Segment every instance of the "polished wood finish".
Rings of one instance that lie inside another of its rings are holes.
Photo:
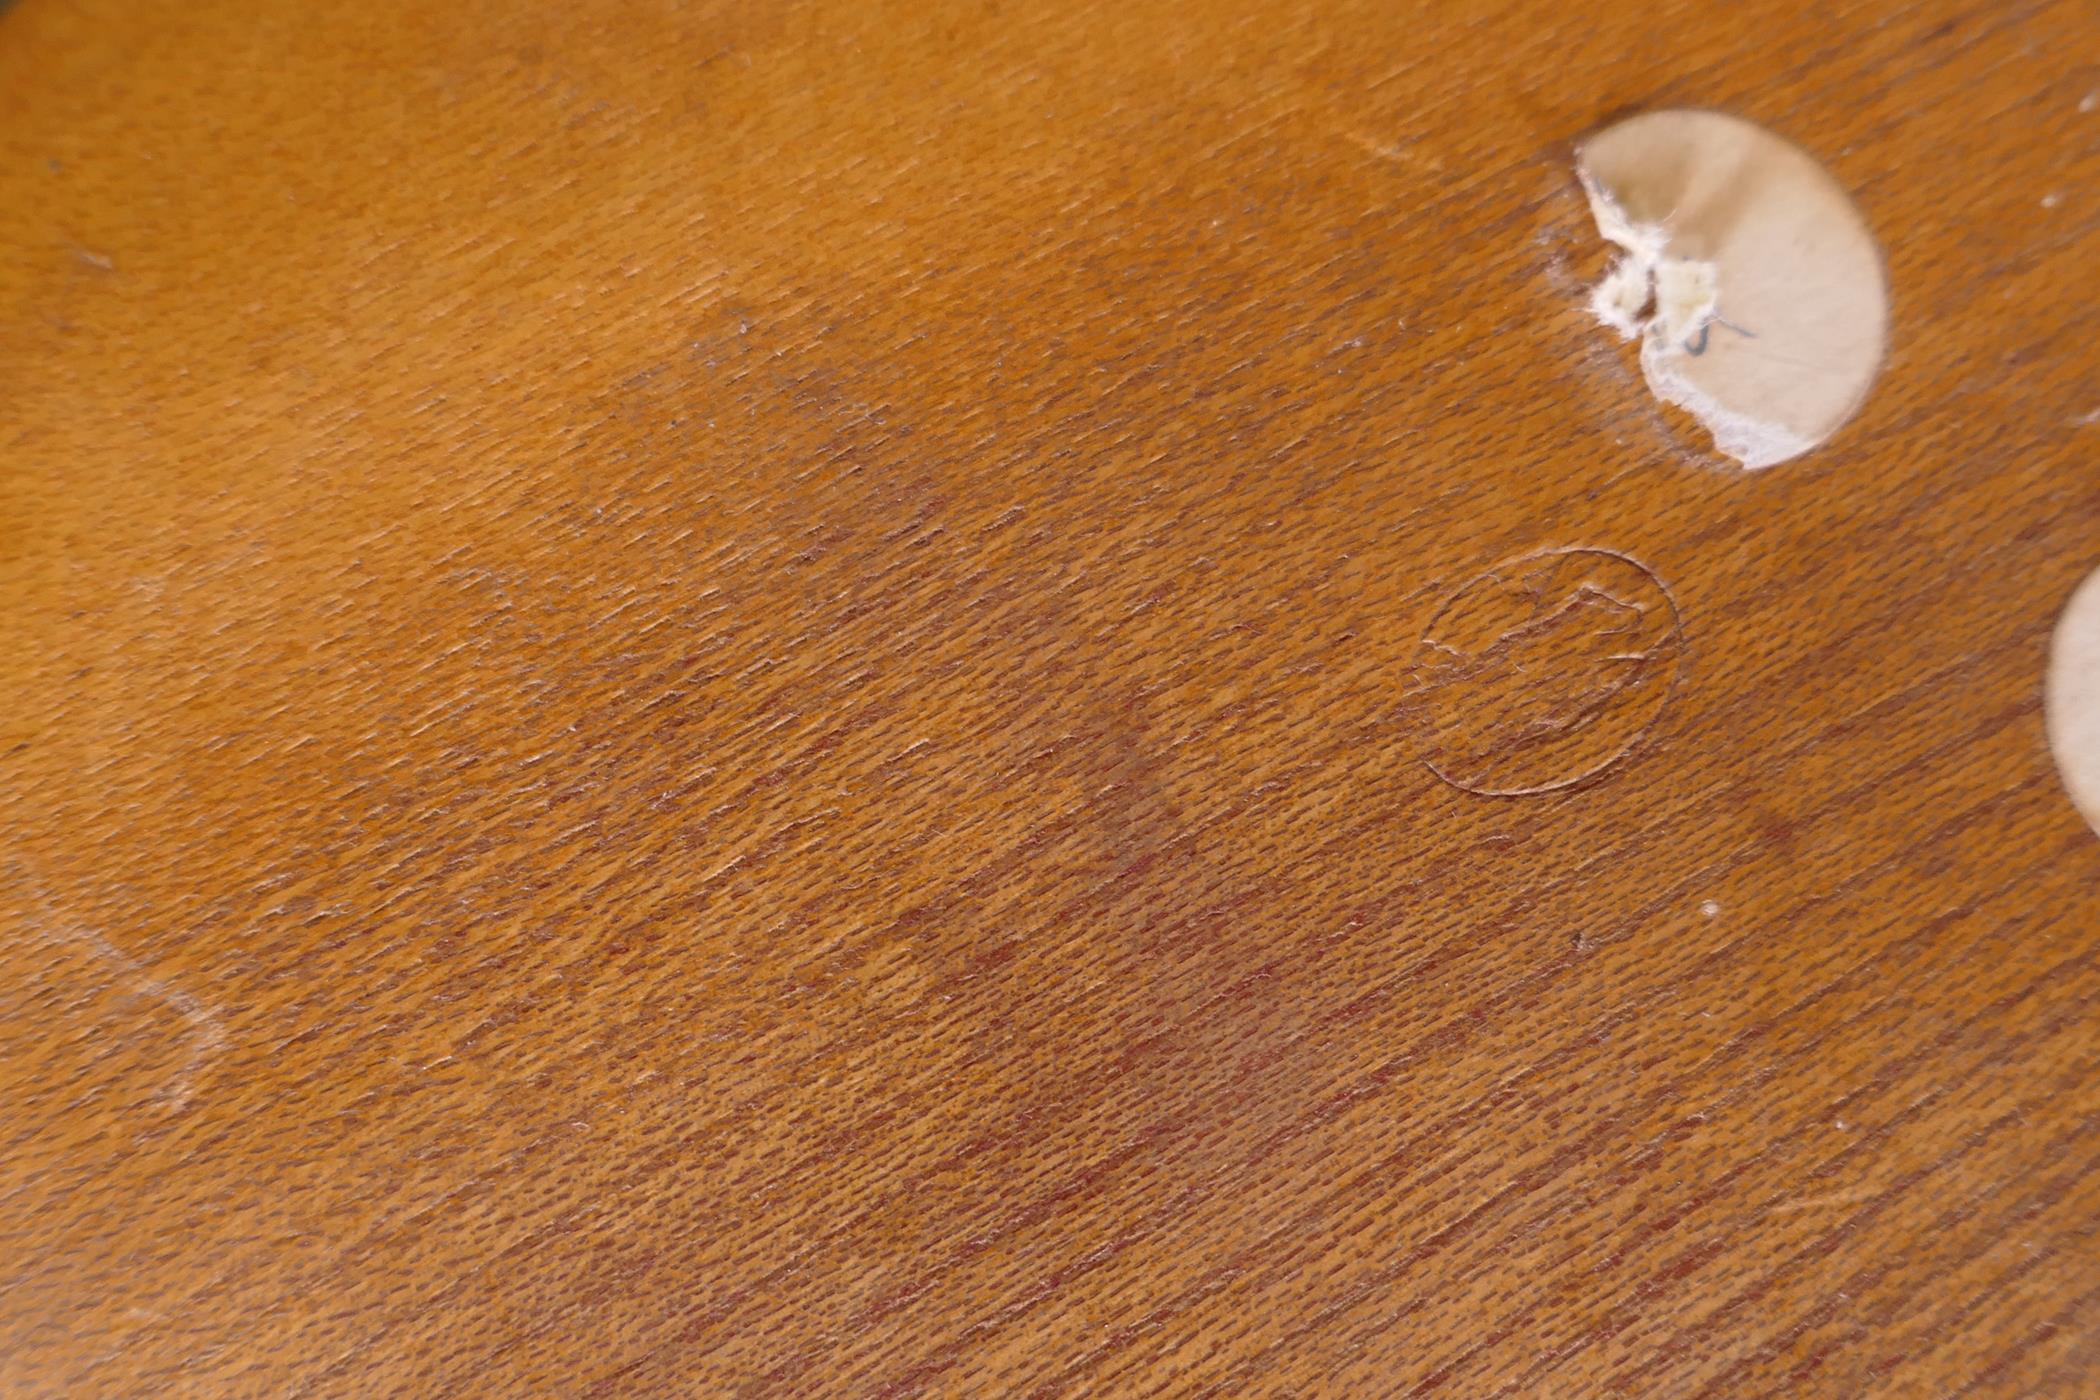
[[[1325,0],[280,5],[23,0],[0,18],[0,1385],[9,1395],[2087,1395],[2100,1388],[2100,849],[2051,770],[2037,698],[2051,620],[2100,553],[2100,19],[2088,3],[1428,6]],[[1581,307],[1605,260],[1570,170],[1572,142],[1617,114],[1672,103],[1740,111],[1803,143],[1853,191],[1888,253],[1893,346],[1862,415],[1808,458],[1756,475],[1722,464]],[[1597,651],[1607,616],[1636,620],[1639,679]],[[1567,718],[1611,726],[1547,754],[1503,752]]]

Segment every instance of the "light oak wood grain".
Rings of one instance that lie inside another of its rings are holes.
[[[1397,7],[1368,0],[358,6],[19,0],[0,17],[0,1384],[19,1395],[2093,1395],[2100,1380],[2100,848],[2050,767],[2039,694],[2052,622],[2099,554],[2100,21],[2085,3]],[[1860,415],[1809,457],[1751,476],[1719,460],[1582,307],[1606,261],[1569,162],[1580,136],[1632,110],[1693,103],[1741,113],[1804,145],[1855,195],[1888,257],[1891,352]],[[1489,797],[1431,771],[1451,742],[1489,774],[1546,722],[1596,725]],[[1538,584],[1545,617],[1483,575],[1573,549],[1637,571]],[[1641,618],[1647,681],[1602,658],[1613,602]]]

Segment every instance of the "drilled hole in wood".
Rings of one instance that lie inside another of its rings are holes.
[[[1829,438],[1862,404],[1884,358],[1888,320],[1886,284],[1879,249],[1851,197],[1813,157],[1779,136],[1731,115],[1701,110],[1666,110],[1623,120],[1581,143],[1576,164],[1601,235],[1619,249],[1618,259],[1591,295],[1596,316],[1624,336],[1640,338],[1642,371],[1653,393],[1701,419],[1719,449],[1752,469],[1788,461]]]
[[[2050,746],[2065,788],[2090,825],[2100,832],[2100,570],[2093,572],[2075,592],[2062,614],[2053,634],[2045,691],[2046,724]]]

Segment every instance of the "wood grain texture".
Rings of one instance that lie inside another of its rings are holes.
[[[2100,16],[2086,2],[1427,6],[1324,0],[279,5],[21,0],[0,18],[0,1386],[13,1396],[812,1395],[2093,1396],[2100,1388],[2100,854],[2051,770],[2038,698],[2050,624],[2100,552]],[[1803,143],[1855,194],[1887,252],[1891,356],[1860,417],[1809,458],[1754,476],[1722,465],[1581,306],[1604,262],[1567,155],[1614,115],[1671,103],[1735,110]],[[1435,619],[1470,617],[1478,665],[1532,616],[1482,575],[1568,549],[1622,557],[1674,602],[1674,632],[1637,580],[1547,617],[1519,696],[1434,670]],[[1491,798],[1438,779],[1423,755],[1447,742],[1486,766],[1536,716],[1612,714],[1626,752],[1569,787]],[[1664,702],[1595,655],[1605,594],[1644,617]]]

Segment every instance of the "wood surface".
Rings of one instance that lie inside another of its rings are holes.
[[[1423,4],[1359,0],[744,0],[556,5],[19,0],[0,19],[0,1381],[8,1396],[2100,1396],[2100,847],[2053,774],[2038,699],[2051,622],[2100,554],[2100,10],[2056,3]],[[1687,103],[1740,112],[1805,145],[1856,195],[1888,258],[1891,353],[1859,418],[1807,458],[1755,475],[1722,463],[1581,304],[1605,260],[1568,160],[1581,135],[1626,112]]]

